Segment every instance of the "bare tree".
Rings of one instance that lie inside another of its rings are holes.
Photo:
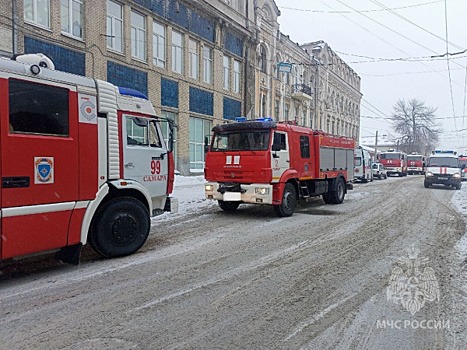
[[[401,135],[400,140],[398,141],[400,149],[408,153],[421,153],[426,154],[436,146],[439,140],[439,136],[442,130],[440,125],[434,121],[435,117],[436,108],[425,106],[425,103],[416,99],[407,101],[399,100],[393,108],[393,113],[390,117],[394,130]]]

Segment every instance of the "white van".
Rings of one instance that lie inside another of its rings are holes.
[[[354,179],[363,182],[373,181],[372,160],[369,152],[360,146],[358,146],[354,151]]]

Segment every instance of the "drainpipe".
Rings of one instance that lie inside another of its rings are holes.
[[[12,3],[12,51],[13,55],[17,54],[18,41],[17,28],[17,15],[16,0],[13,0]]]

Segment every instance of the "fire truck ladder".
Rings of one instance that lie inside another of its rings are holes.
[[[311,195],[308,187],[306,182],[303,182],[299,181],[299,193],[301,198],[307,198],[311,197]]]

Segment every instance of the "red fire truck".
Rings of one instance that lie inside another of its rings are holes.
[[[416,174],[421,174],[421,175],[425,174],[426,156],[419,154],[411,153],[413,154],[407,155],[407,172],[409,175]]]
[[[396,174],[399,176],[407,176],[407,155],[403,152],[392,149],[380,153],[379,162],[383,164],[387,170],[387,175]]]
[[[136,91],[117,87],[109,83],[53,70],[53,63],[45,55],[22,55],[13,60],[0,59],[0,165],[2,181],[0,196],[1,223],[0,260],[14,258],[42,252],[56,252],[61,261],[78,264],[81,246],[88,242],[99,253],[105,257],[117,257],[134,253],[146,242],[150,228],[150,217],[169,209],[171,203],[168,196],[172,191],[174,176],[174,165],[172,153],[166,146],[153,106],[144,95]]]
[[[241,203],[269,204],[273,206],[278,216],[286,217],[292,215],[296,207],[298,199],[303,200],[315,196],[322,196],[325,203],[336,204],[342,203],[347,190],[352,187],[354,160],[354,140],[349,138],[333,136],[307,128],[284,123],[278,123],[269,118],[219,125],[213,128],[213,138],[206,154],[205,171],[206,184],[205,189],[206,198],[218,201],[221,208],[226,211],[235,211]]]

